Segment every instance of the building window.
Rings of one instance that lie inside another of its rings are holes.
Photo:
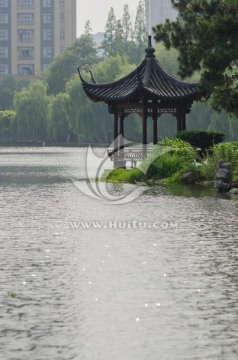
[[[3,41],[5,40],[6,42],[8,39],[8,30],[0,30],[0,40]]]
[[[43,14],[43,23],[46,24],[51,24],[52,20],[52,18],[51,14]]]
[[[33,40],[33,30],[18,30],[18,42],[32,42]]]
[[[7,8],[8,6],[8,0],[0,0],[0,7],[3,7]]]
[[[18,25],[33,25],[33,14],[18,14]]]
[[[8,58],[8,48],[6,47],[0,47],[0,58]]]
[[[34,65],[32,64],[22,64],[18,65],[18,75],[34,75]]]
[[[8,24],[8,14],[0,14],[0,24]]]
[[[65,50],[65,48],[63,47],[60,48],[60,53],[63,53]]]
[[[65,14],[64,13],[60,13],[60,22],[63,23],[64,23],[65,18]]]
[[[19,47],[18,50],[18,59],[20,60],[24,60],[28,59],[31,60],[33,59],[33,55],[34,49],[33,47]]]
[[[52,31],[50,30],[43,30],[43,39],[44,41],[48,41],[52,40]]]
[[[46,58],[51,59],[53,57],[52,54],[52,48],[50,47],[43,47],[43,58],[46,59]]]
[[[0,64],[0,74],[8,74],[9,72],[8,65],[4,65]]]
[[[60,32],[60,39],[63,40],[65,39],[65,33],[62,29]]]
[[[60,4],[63,5],[64,5],[65,1],[64,0],[60,0]]]
[[[43,7],[52,7],[52,0],[43,0]]]
[[[24,9],[32,9],[33,7],[33,0],[18,0],[17,6],[19,7],[17,8]]]

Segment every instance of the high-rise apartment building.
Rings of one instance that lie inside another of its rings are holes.
[[[49,65],[53,58],[59,54],[76,39],[76,0],[0,0],[0,75],[7,74],[36,76]]]
[[[153,26],[160,23],[164,23],[166,19],[175,20],[177,16],[177,11],[173,8],[170,0],[145,0],[146,18],[146,26],[148,33],[151,33],[151,30]]]

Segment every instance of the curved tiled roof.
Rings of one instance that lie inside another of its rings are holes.
[[[85,92],[90,99],[96,102],[102,101],[107,103],[128,102],[138,100],[141,96],[150,99],[156,99],[162,101],[173,101],[185,99],[188,100],[196,100],[200,98],[197,84],[185,82],[177,79],[164,70],[154,55],[155,50],[151,45],[151,38],[149,38],[149,46],[145,49],[146,54],[145,58],[142,62],[133,72],[117,81],[111,83],[97,84],[93,78],[94,83],[89,83],[84,80],[79,72],[83,87]]]

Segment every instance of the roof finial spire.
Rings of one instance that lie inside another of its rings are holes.
[[[152,46],[152,36],[150,35],[148,35],[148,46],[145,50],[145,51],[147,55],[146,54],[147,59],[149,57],[155,57],[154,53],[155,51],[155,50]]]

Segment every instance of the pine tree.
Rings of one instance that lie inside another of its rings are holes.
[[[113,7],[111,7],[109,11],[107,21],[105,26],[105,30],[104,39],[101,46],[103,50],[105,55],[109,56],[113,56],[115,52],[114,51],[114,45],[117,29],[117,21]]]
[[[122,33],[124,45],[124,49],[127,53],[128,47],[128,43],[131,39],[132,33],[132,26],[131,19],[129,11],[129,6],[126,4],[125,4],[123,9],[122,26]]]
[[[137,56],[137,62],[141,60],[141,57],[144,51],[145,45],[146,45],[147,35],[145,23],[145,11],[144,2],[141,0],[140,1],[138,5],[136,14],[134,30],[134,40],[136,44],[137,52],[136,50]]]
[[[175,23],[167,20],[165,24],[159,25],[153,28],[154,34],[156,41],[162,41],[167,48],[174,47],[179,50],[180,75],[183,77],[190,76],[196,71],[200,71],[200,84],[202,88],[212,93],[211,102],[214,108],[219,110],[222,108],[231,113],[238,114],[238,39],[237,35],[238,31],[238,7],[234,1],[214,0],[205,0],[201,1],[193,0],[172,0],[173,5],[176,7],[179,13],[178,19]]]

